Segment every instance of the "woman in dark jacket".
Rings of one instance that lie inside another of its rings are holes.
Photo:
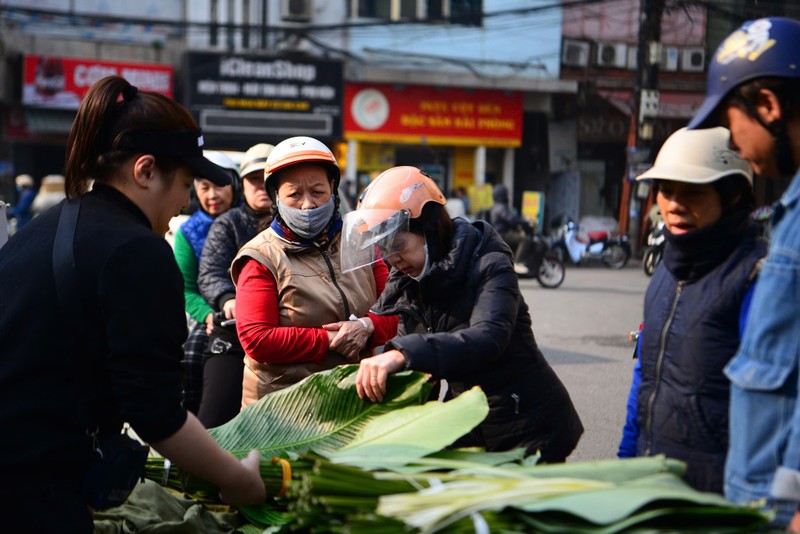
[[[189,192],[195,175],[205,176],[222,186],[231,179],[202,155],[202,136],[189,112],[173,100],[158,93],[139,91],[121,77],[107,77],[96,82],[85,95],[69,134],[65,172],[67,200],[36,218],[4,246],[0,255],[0,309],[0,498],[8,511],[3,519],[3,532],[90,533],[93,529],[86,484],[96,478],[91,467],[99,460],[98,443],[119,434],[124,422],[129,422],[139,436],[182,469],[220,486],[223,498],[232,504],[257,504],[264,501],[264,484],[260,477],[258,450],[241,463],[218,445],[193,415],[180,405],[180,363],[186,331],[181,274],[164,237],[172,217],[189,203]]]
[[[729,383],[722,370],[738,348],[743,308],[755,277],[759,260],[766,255],[767,246],[749,216],[754,204],[752,189],[752,172],[749,165],[728,148],[730,133],[723,128],[700,130],[679,130],[664,143],[653,168],[637,178],[654,180],[657,202],[664,220],[667,243],[663,262],[657,267],[645,297],[644,326],[639,338],[639,356],[629,397],[627,421],[618,456],[625,457],[663,454],[687,462],[686,481],[699,490],[721,493],[728,442]]]
[[[230,267],[240,248],[272,222],[272,202],[264,186],[264,171],[267,159],[273,149],[273,145],[261,143],[253,146],[243,156],[241,168],[243,204],[221,215],[211,224],[202,252],[199,266],[198,283],[201,294],[215,312],[214,326],[210,334],[203,365],[203,385],[197,417],[208,427],[215,427],[228,421],[240,411],[244,362],[244,351],[238,338],[235,325],[222,321],[235,321],[235,301],[236,291],[230,272]]]
[[[565,388],[544,358],[534,339],[529,311],[520,293],[510,249],[491,226],[480,221],[473,224],[461,219],[451,220],[444,208],[445,198],[431,179],[415,167],[395,167],[378,176],[362,194],[358,210],[345,215],[345,235],[342,256],[345,269],[354,269],[374,261],[377,247],[393,268],[385,289],[373,312],[400,315],[399,335],[386,344],[384,353],[362,360],[357,377],[357,392],[375,403],[383,399],[388,375],[406,369],[430,373],[434,379],[446,379],[450,395],[456,396],[475,386],[480,386],[487,396],[490,410],[486,419],[469,434],[456,442],[456,446],[480,446],[491,452],[523,447],[530,454],[540,452],[544,462],[564,461],[577,444],[584,428]]]

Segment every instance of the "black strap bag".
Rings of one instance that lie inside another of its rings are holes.
[[[144,479],[145,463],[149,453],[149,448],[127,434],[127,430],[99,438],[99,429],[86,431],[92,447],[92,461],[84,482],[83,493],[86,503],[95,510],[102,510],[123,504],[139,481]],[[80,199],[71,199],[64,203],[56,232],[53,254],[53,265],[57,296],[63,319],[68,332],[78,332],[84,315],[77,284],[73,246],[76,227],[80,209]]]

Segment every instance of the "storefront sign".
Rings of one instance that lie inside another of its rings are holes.
[[[343,66],[342,62],[260,56],[205,53],[188,53],[186,59],[187,84],[189,88],[188,103],[194,109],[212,109],[270,112],[270,120],[281,123],[280,114],[284,114],[288,117],[302,115],[316,115],[328,117],[333,125],[328,135],[337,136],[341,135],[341,107],[343,76]]]
[[[23,77],[23,104],[43,107],[65,109],[78,109],[81,100],[93,83],[107,76],[121,76],[140,89],[160,93],[172,98],[173,92],[173,69],[169,65],[116,62],[48,56],[29,55],[25,57]]]
[[[522,93],[487,90],[472,90],[456,88],[439,88],[420,86],[399,86],[384,84],[361,84],[353,83],[345,86],[345,138],[377,142],[465,146],[518,147],[521,141],[523,109]]]

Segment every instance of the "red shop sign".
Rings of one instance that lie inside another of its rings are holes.
[[[102,61],[91,59],[82,59],[47,56],[29,55],[25,57],[22,104],[63,109],[78,109],[81,100],[93,83],[104,77],[112,75],[121,76],[140,89],[160,93],[169,97],[173,97],[173,68],[169,65]]]
[[[522,93],[487,90],[380,84],[347,83],[345,89],[344,129],[346,138],[365,141],[439,145],[472,146],[516,147],[520,145],[522,132],[523,102]]]

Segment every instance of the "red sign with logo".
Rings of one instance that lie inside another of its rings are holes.
[[[522,132],[523,102],[522,93],[487,90],[452,88],[437,88],[425,86],[398,86],[386,84],[369,84],[347,83],[345,89],[345,105],[344,126],[346,138],[375,142],[391,142],[415,144],[470,146],[516,147],[520,145]]]
[[[167,65],[103,61],[91,59],[83,59],[30,55],[25,57],[22,104],[64,109],[78,109],[81,100],[93,83],[107,76],[121,76],[140,89],[160,93],[169,97],[173,97],[173,68]]]

